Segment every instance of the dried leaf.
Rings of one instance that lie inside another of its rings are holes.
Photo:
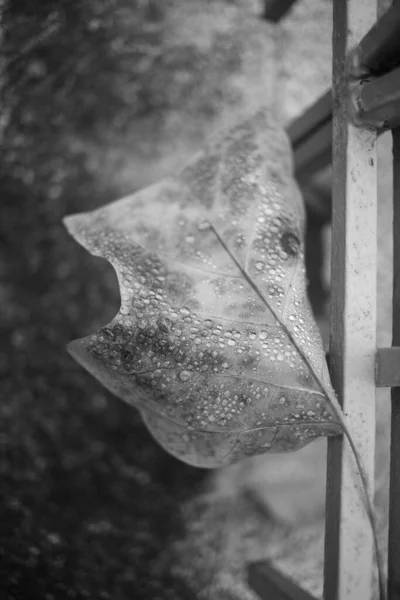
[[[306,298],[304,259],[304,211],[300,195],[293,178],[291,153],[287,137],[272,115],[261,112],[214,141],[178,175],[93,212],[68,217],[65,222],[70,233],[93,254],[108,259],[116,269],[121,290],[121,309],[112,322],[92,335],[69,344],[70,353],[111,391],[138,409],[151,433],[167,451],[184,461],[200,467],[218,467],[258,453],[297,450],[319,436],[342,434],[341,420],[327,398],[333,395],[319,333]]]

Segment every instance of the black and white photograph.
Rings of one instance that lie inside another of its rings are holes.
[[[0,0],[0,600],[400,600],[400,0]]]

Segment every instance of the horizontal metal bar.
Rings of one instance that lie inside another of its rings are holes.
[[[400,64],[400,5],[396,2],[383,15],[364,37],[353,54],[351,67],[352,73],[355,77],[360,77],[366,74],[382,74],[389,71]]]
[[[267,562],[250,563],[248,570],[248,582],[250,587],[259,595],[262,600],[315,600],[315,598],[277,571]]]
[[[332,94],[331,90],[329,90],[321,97],[298,118],[293,121],[289,126],[287,132],[294,148],[301,143],[328,122],[332,120]]]
[[[296,176],[300,179],[306,179],[317,171],[324,168],[331,163],[332,157],[332,97],[331,90],[329,90],[321,97],[298,118],[292,121],[287,130],[289,136],[293,147]]]
[[[319,128],[313,131],[311,135],[294,148],[295,173],[298,179],[304,179],[332,163],[332,121],[328,121]]]
[[[272,22],[278,22],[290,9],[297,0],[265,0],[265,8],[263,18]]]
[[[400,347],[391,347],[389,348],[378,348],[376,356],[376,383],[377,387],[400,387]]]
[[[350,105],[350,116],[356,125],[370,126],[381,130],[390,128],[392,129],[400,125],[400,67],[382,76],[369,80],[361,81],[357,84],[353,85]]]

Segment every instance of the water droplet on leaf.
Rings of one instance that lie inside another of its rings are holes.
[[[188,381],[191,377],[191,372],[186,370],[184,370],[179,373],[179,377],[181,381]]]

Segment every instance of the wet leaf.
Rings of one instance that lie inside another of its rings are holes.
[[[304,258],[304,211],[300,195],[293,178],[291,153],[287,138],[273,116],[261,112],[214,141],[177,175],[95,211],[68,217],[65,224],[72,235],[93,254],[108,259],[117,271],[121,294],[121,309],[112,322],[92,335],[69,344],[69,352],[107,388],[138,409],[151,433],[166,450],[185,462],[202,467],[218,467],[258,453],[297,450],[319,436],[342,434],[342,426],[328,399],[331,388],[321,340],[306,297]]]

